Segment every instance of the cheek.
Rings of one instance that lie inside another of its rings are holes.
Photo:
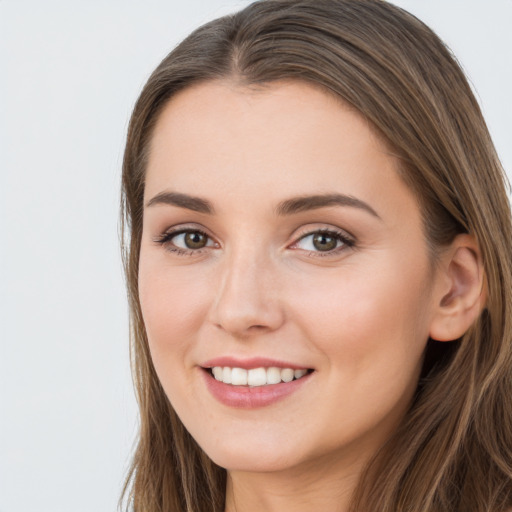
[[[300,318],[302,332],[315,351],[321,354],[329,370],[326,374],[327,383],[324,387],[328,392],[325,404],[336,421],[326,422],[325,441],[339,440],[339,427],[349,436],[356,432],[366,432],[382,421],[388,421],[392,426],[404,412],[416,388],[428,334],[428,321],[425,312],[428,308],[428,286],[425,274],[407,273],[388,265],[385,272],[366,273],[350,272],[339,281],[345,285],[333,287],[331,282],[320,283],[307,294],[302,290],[297,290],[296,297],[301,296],[302,300],[296,299],[296,318]]]
[[[196,271],[193,279],[189,274],[186,268],[167,267],[144,257],[142,252],[139,268],[139,296],[144,323],[153,360],[158,373],[158,368],[162,365],[178,367],[183,364],[183,360],[193,347],[194,335],[207,314],[208,290],[204,280]]]
[[[415,367],[428,338],[429,324],[429,299],[428,270],[427,266],[405,265],[399,260],[383,261],[382,266],[376,266],[369,272],[366,265],[363,272],[353,267],[337,275],[316,282],[314,287],[304,280],[296,287],[294,296],[295,306],[308,339],[315,340],[316,348],[328,355],[332,363],[346,365],[348,370],[355,375],[364,367],[378,362],[387,367],[394,367],[398,371],[404,362]]]

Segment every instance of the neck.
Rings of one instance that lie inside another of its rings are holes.
[[[320,459],[309,464],[307,468],[303,467],[272,472],[258,473],[239,471],[229,471],[226,493],[226,507],[225,512],[283,512],[283,510],[292,510],[296,512],[309,512],[313,510],[322,510],[322,512],[348,512],[351,498],[359,479],[362,468],[359,464],[351,464],[340,467],[333,467],[332,461]]]

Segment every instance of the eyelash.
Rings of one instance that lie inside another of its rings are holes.
[[[210,246],[206,246],[202,248],[194,249],[186,249],[176,246],[172,244],[172,239],[180,235],[191,233],[196,233],[201,235],[205,237],[209,240],[212,240],[210,236],[202,230],[195,228],[190,228],[186,229],[180,229],[172,230],[165,232],[154,240],[158,244],[164,247],[169,251],[179,256],[191,256],[201,254],[205,248]]]
[[[334,238],[343,245],[330,250],[322,251],[306,250],[308,256],[317,257],[327,257],[337,255],[344,250],[355,247],[355,240],[347,235],[345,232],[334,229],[316,229],[303,234],[289,247],[293,248],[306,239],[315,235],[323,235]],[[195,249],[186,249],[172,245],[172,240],[177,236],[189,233],[195,233],[205,237],[210,241],[213,239],[205,232],[196,228],[182,229],[171,230],[166,232],[154,239],[154,242],[164,247],[169,251],[179,256],[192,256],[201,254],[204,249],[212,247],[207,245],[201,248]]]
[[[355,240],[347,235],[345,232],[334,229],[323,229],[318,229],[304,233],[293,243],[291,247],[297,246],[300,242],[308,238],[317,235],[324,235],[336,239],[337,242],[341,242],[340,246],[328,251],[317,251],[311,250],[307,251],[307,255],[314,257],[323,257],[336,256],[341,252],[347,249],[355,247]]]

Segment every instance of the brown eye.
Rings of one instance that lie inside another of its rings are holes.
[[[208,242],[208,237],[203,233],[196,231],[189,232],[183,233],[184,237],[184,243],[187,248],[192,249],[200,249],[206,246]]]
[[[330,251],[336,248],[338,244],[339,239],[336,237],[326,233],[316,233],[313,237],[312,242],[313,246],[319,251]]]
[[[317,230],[303,236],[291,247],[295,249],[300,249],[308,252],[312,255],[316,254],[333,255],[350,248],[355,245],[355,241],[343,232],[331,230]]]
[[[204,248],[212,248],[216,247],[215,242],[205,233],[199,230],[182,230],[178,231],[173,231],[165,233],[160,237],[154,240],[170,252],[194,254]]]

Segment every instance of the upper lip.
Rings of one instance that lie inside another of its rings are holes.
[[[242,359],[231,356],[222,356],[220,357],[214,358],[204,362],[200,365],[204,368],[222,367],[241,368],[249,370],[252,369],[264,367],[266,368],[271,367],[297,369],[308,369],[310,367],[289,362],[262,357],[257,357]]]

